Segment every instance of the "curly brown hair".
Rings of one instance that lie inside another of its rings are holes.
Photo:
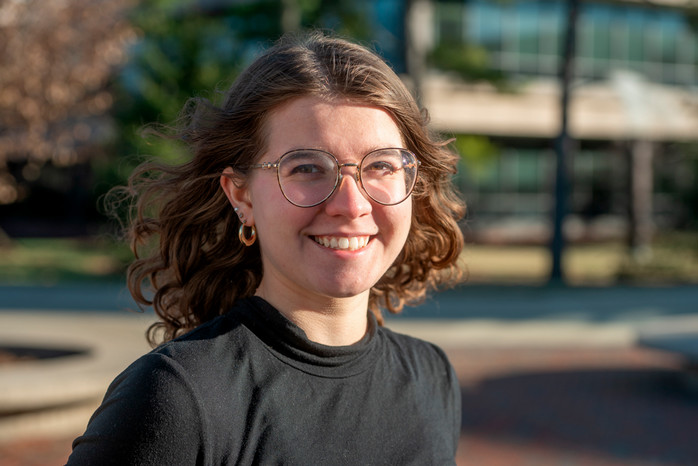
[[[465,206],[450,180],[456,171],[458,157],[446,148],[447,143],[429,132],[427,112],[421,111],[400,79],[382,59],[363,46],[315,32],[310,34],[285,36],[253,62],[236,80],[218,106],[201,97],[188,103],[176,128],[170,132],[159,131],[160,135],[180,140],[190,149],[192,159],[179,165],[166,165],[153,162],[145,163],[133,173],[125,190],[129,198],[132,213],[128,232],[135,259],[128,270],[128,288],[139,305],[152,305],[160,320],[148,330],[148,341],[169,340],[227,311],[236,300],[253,295],[263,274],[259,246],[245,247],[235,239],[240,224],[219,184],[219,178],[227,166],[244,178],[248,168],[265,151],[265,124],[271,112],[292,99],[309,96],[331,99],[339,98],[384,109],[393,117],[409,150],[416,154],[421,162],[418,181],[413,193],[413,218],[406,244],[393,265],[370,292],[369,307],[382,324],[381,307],[397,314],[406,303],[415,303],[424,297],[429,289],[457,282],[462,276],[457,260],[464,244],[458,222],[465,214]]]

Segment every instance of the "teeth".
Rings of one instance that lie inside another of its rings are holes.
[[[353,251],[364,247],[368,244],[369,236],[347,237],[316,236],[314,239],[317,243],[321,244],[326,247],[334,249],[347,250]]]

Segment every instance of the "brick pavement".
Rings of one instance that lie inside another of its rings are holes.
[[[463,426],[458,466],[525,466],[565,466],[698,465],[698,444],[695,439],[698,428],[698,393],[690,392],[683,384],[682,361],[672,355],[646,349],[626,347],[622,348],[524,348],[476,349],[448,351],[460,378],[463,392]]]
[[[674,356],[652,350],[629,347],[584,348],[473,347],[446,349],[458,373],[463,392],[463,429],[457,461],[458,466],[563,466],[686,466],[698,464],[698,444],[694,441],[698,426],[698,394],[689,392],[681,383],[681,361]],[[56,438],[26,440],[0,444],[0,463],[4,466],[43,466],[62,465],[67,458],[74,432]]]

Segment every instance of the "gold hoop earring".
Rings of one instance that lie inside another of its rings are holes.
[[[256,229],[254,225],[250,227],[250,233],[249,237],[245,235],[245,225],[241,223],[239,230],[239,238],[242,243],[246,246],[250,246],[255,243],[256,239]]]

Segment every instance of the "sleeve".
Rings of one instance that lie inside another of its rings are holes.
[[[448,438],[451,446],[451,451],[450,460],[455,461],[458,446],[460,441],[462,418],[462,400],[460,384],[457,374],[446,353],[439,347],[429,342],[430,347],[436,352],[438,359],[432,363],[434,367],[439,367],[440,374],[435,374],[435,378],[440,381],[440,392],[442,403],[438,406],[443,406],[445,412],[444,425],[449,426],[449,434]]]
[[[168,357],[154,352],[141,358],[129,367],[112,382],[101,405],[92,416],[84,434],[73,441],[73,451],[68,460],[68,465],[189,465],[200,464],[203,460],[204,452],[202,411],[200,402],[181,367]]]
[[[448,363],[450,390],[451,409],[453,426],[453,458],[455,458],[461,434],[462,416],[462,402],[460,384],[455,371],[452,365]]]

